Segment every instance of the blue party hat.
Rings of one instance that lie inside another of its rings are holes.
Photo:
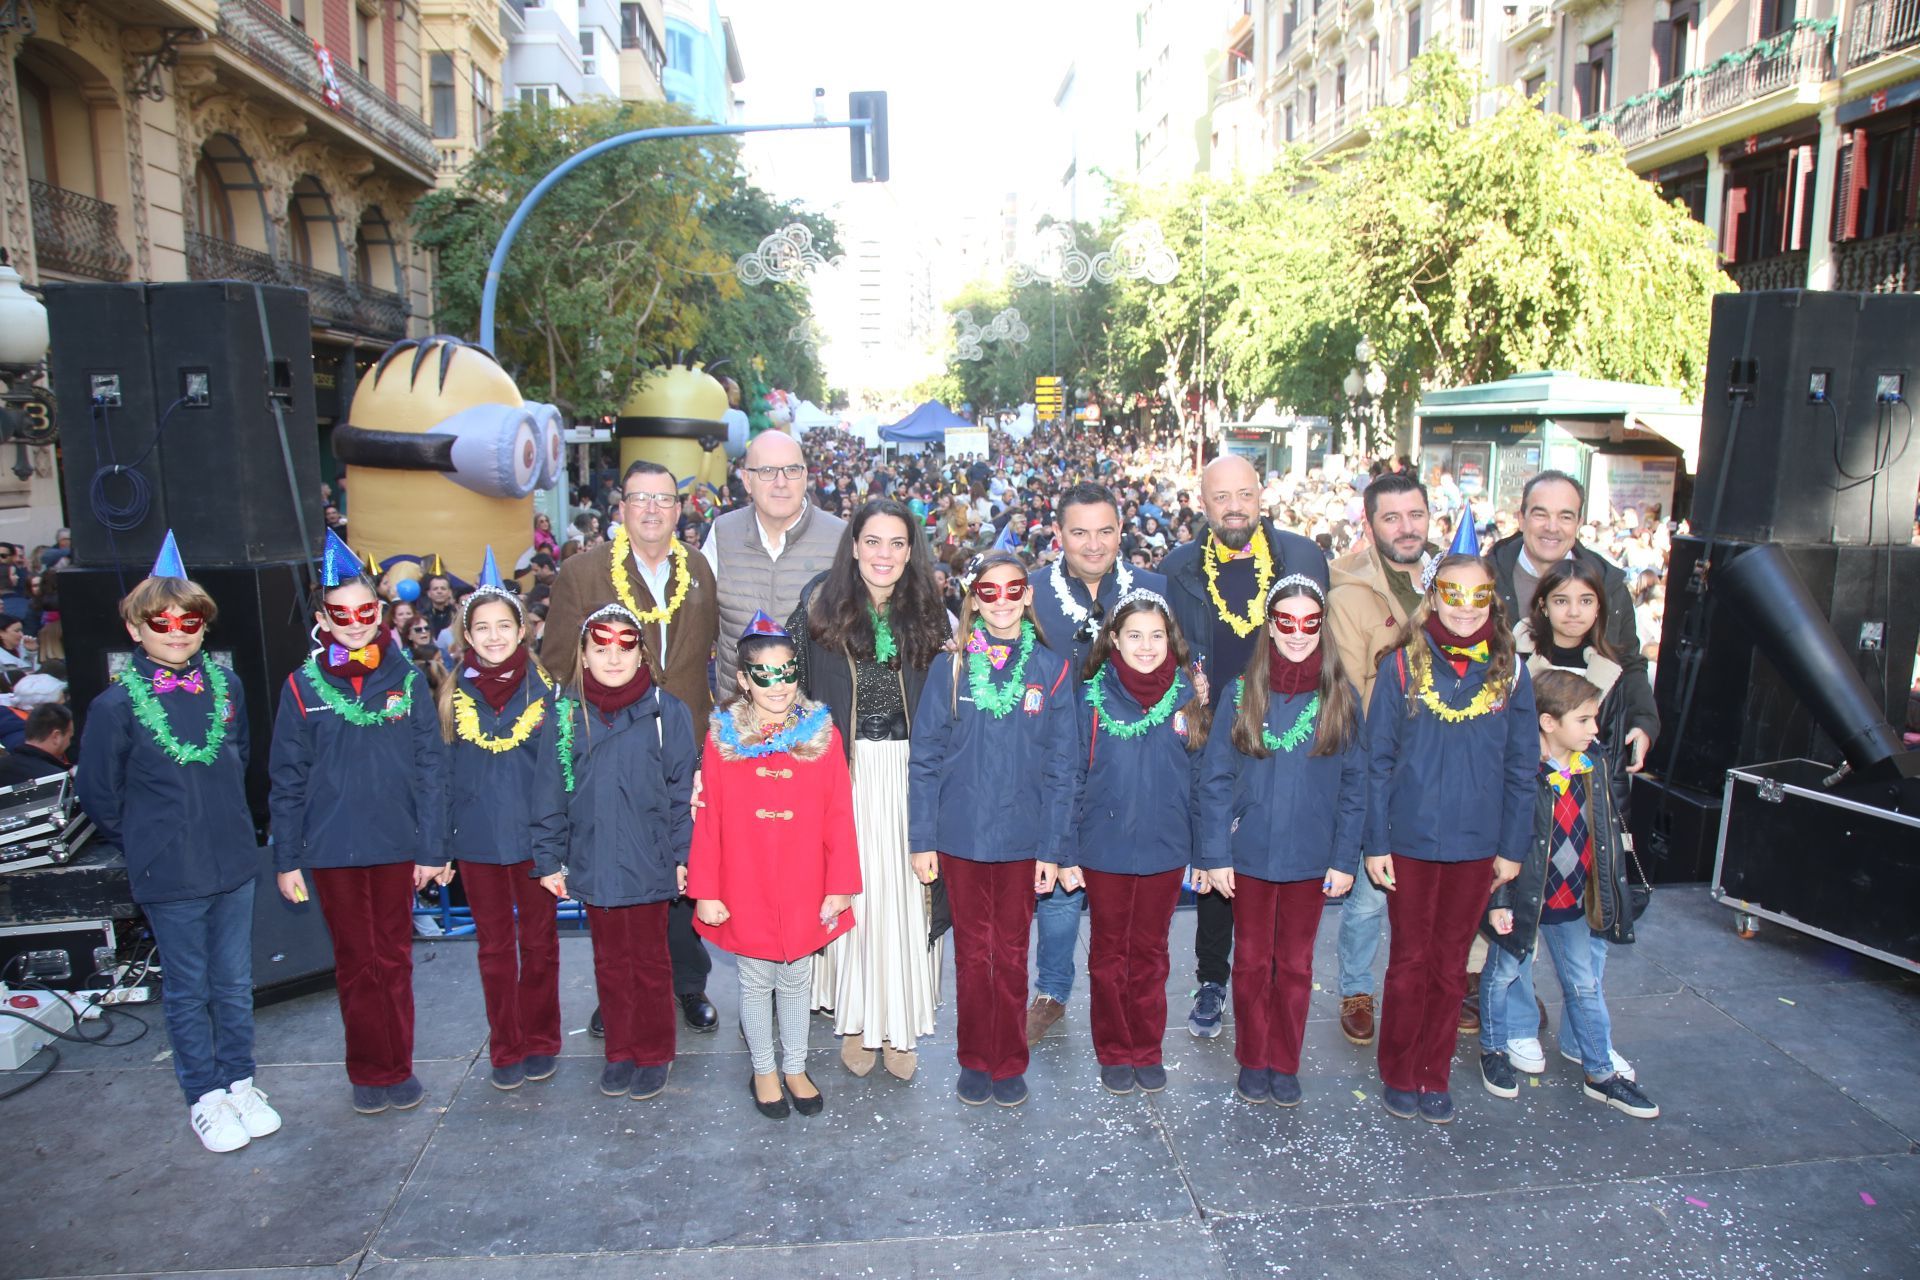
[[[759,638],[791,641],[791,636],[783,627],[764,611],[757,609],[739,638],[742,641]]]
[[[322,587],[327,588],[336,587],[361,575],[364,571],[362,562],[351,549],[332,529],[328,528],[322,558]]]
[[[150,573],[149,577],[160,578],[185,579],[189,576],[184,568],[174,534],[169,528]]]
[[[1460,521],[1449,549],[1449,555],[1467,555],[1479,557],[1481,553],[1476,520],[1469,506],[1462,511]]]
[[[477,586],[504,589],[504,584],[498,568],[493,549],[490,544],[486,548],[483,562],[477,580]]]

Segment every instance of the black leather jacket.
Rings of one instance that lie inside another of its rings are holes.
[[[1598,743],[1588,753],[1595,763],[1588,790],[1588,820],[1594,843],[1594,864],[1584,901],[1589,928],[1618,946],[1634,942],[1632,911],[1627,892],[1627,839],[1624,817],[1606,780],[1610,765]],[[1533,840],[1519,876],[1491,892],[1487,912],[1505,908],[1514,912],[1513,930],[1505,935],[1496,933],[1483,917],[1481,931],[1488,941],[1519,957],[1531,953],[1537,937],[1549,861],[1554,793],[1544,777],[1538,780]]]

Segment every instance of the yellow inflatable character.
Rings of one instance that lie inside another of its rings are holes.
[[[347,425],[334,429],[332,451],[345,464],[354,539],[373,564],[427,546],[456,565],[481,562],[489,544],[519,551],[532,543],[534,490],[554,487],[563,473],[562,415],[553,406],[523,400],[513,380],[484,349],[443,334],[398,342],[387,350],[355,392]]]
[[[729,473],[726,451],[728,394],[721,382],[697,364],[677,364],[653,371],[628,397],[615,421],[615,435],[619,439],[621,470],[641,459],[667,466],[679,483],[683,496],[697,486],[707,490],[708,500],[724,493]]]

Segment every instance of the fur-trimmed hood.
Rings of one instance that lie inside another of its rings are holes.
[[[797,728],[802,731],[780,751],[768,753],[757,739],[750,703],[744,698],[713,710],[710,716],[710,737],[723,760],[739,761],[771,754],[787,754],[802,762],[816,760],[832,746],[833,725],[830,713],[825,705],[800,697],[795,704],[800,718]]]

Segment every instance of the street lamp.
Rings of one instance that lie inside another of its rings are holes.
[[[45,305],[22,288],[22,276],[5,261],[4,252],[0,252],[0,380],[6,387],[0,398],[0,442],[11,441],[17,448],[12,470],[22,482],[33,477],[34,469],[26,448],[52,444],[57,436],[53,398],[47,390],[37,384],[44,371],[44,361],[51,341]]]

